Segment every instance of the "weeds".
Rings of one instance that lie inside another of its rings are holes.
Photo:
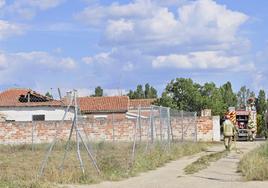
[[[238,172],[241,172],[243,176],[244,176],[246,180],[268,180],[268,142],[266,142],[266,143],[255,149],[244,156],[239,163],[238,168]]]
[[[132,166],[131,156],[132,144],[130,143],[111,143],[102,142],[91,144],[93,153],[101,172],[100,176],[98,175],[86,153],[85,148],[81,148],[81,153],[84,163],[86,171],[84,175],[81,172],[77,158],[75,146],[75,143],[72,143],[65,162],[64,165],[63,171],[60,170],[60,166],[64,152],[64,145],[60,143],[56,145],[45,169],[43,177],[37,181],[35,181],[42,161],[47,149],[48,145],[45,144],[35,145],[33,151],[31,145],[13,146],[0,146],[0,187],[11,188],[23,187],[38,188],[43,188],[54,187],[58,184],[90,184],[99,182],[105,180],[118,180],[132,176],[142,172],[154,169],[162,165],[171,160],[174,160],[186,155],[189,155],[200,152],[205,150],[208,144],[202,143],[177,143],[171,144],[170,149],[165,145],[159,143],[152,145],[146,150],[146,144],[144,143],[137,144],[135,161]]]
[[[228,152],[225,150],[223,151],[214,153],[200,157],[199,159],[187,166],[186,166],[184,170],[186,174],[193,174],[199,172],[199,171],[204,169],[208,167],[209,166],[211,162],[215,162],[223,157],[227,156]]]

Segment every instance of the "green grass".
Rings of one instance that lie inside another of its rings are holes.
[[[35,150],[33,152],[30,145],[12,146],[0,146],[0,187],[11,188],[24,188],[28,187],[35,188],[45,188],[56,187],[56,184],[90,184],[100,182],[106,180],[111,180],[115,181],[137,175],[139,173],[154,169],[163,165],[167,162],[177,159],[183,156],[194,154],[205,150],[210,144],[202,143],[175,143],[171,144],[170,149],[158,143],[150,146],[146,153],[145,150],[145,143],[137,144],[135,161],[132,165],[131,157],[132,143],[122,142],[113,144],[113,143],[100,142],[92,144],[92,149],[98,165],[101,171],[101,175],[98,175],[87,155],[85,148],[81,147],[81,153],[84,163],[86,171],[84,175],[81,172],[77,158],[75,145],[73,142],[67,156],[63,171],[58,170],[61,163],[64,151],[64,144],[57,144],[54,149],[46,167],[44,172],[44,176],[36,182],[36,175],[37,175],[42,161],[47,150],[48,145],[44,144],[36,145],[34,146]]]
[[[194,162],[185,167],[184,171],[185,171],[186,174],[193,174],[198,172],[206,168],[211,164],[209,163],[215,162],[223,157],[227,156],[228,152],[228,151],[225,150],[223,151],[218,152],[203,156],[198,159]]]
[[[257,148],[252,151],[248,153],[243,157],[239,163],[238,168],[238,172],[241,172],[245,179],[250,181],[251,180],[258,180],[262,181],[264,180],[268,180],[268,142],[266,142],[266,143]]]

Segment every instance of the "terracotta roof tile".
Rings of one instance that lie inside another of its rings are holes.
[[[37,93],[36,92],[31,90],[32,89],[10,89],[0,93],[0,107],[23,107],[42,106],[61,106],[64,104],[60,101],[51,99],[47,97]],[[37,98],[41,98],[45,100],[45,102],[38,101],[24,102],[20,101],[21,97],[23,97],[23,98],[29,94],[29,93],[33,96]]]
[[[132,108],[138,108],[139,106],[144,108],[149,107],[157,100],[155,99],[130,99],[130,103],[129,108],[132,109],[130,108],[134,109]]]
[[[85,113],[104,112],[126,112],[128,109],[129,98],[126,96],[114,96],[110,97],[82,97],[78,98],[78,103],[80,107],[81,112]]]

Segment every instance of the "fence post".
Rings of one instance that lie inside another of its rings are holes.
[[[139,141],[140,143],[142,140],[142,133],[141,120],[141,105],[139,105],[138,110],[138,117],[139,115],[138,119],[139,131],[139,138],[140,136]]]
[[[183,143],[184,140],[184,130],[183,117],[184,119],[183,114],[183,110],[180,111],[181,115],[181,124],[182,132],[181,139]]]
[[[31,148],[33,152],[34,150],[34,131],[35,125],[35,121],[32,121],[32,136],[31,134],[32,138],[32,148]]]
[[[114,113],[112,113],[112,136],[113,144],[115,141],[115,133],[114,120]]]
[[[154,125],[153,120],[154,122],[154,115],[153,108],[151,105],[150,119],[151,133],[151,142],[154,143]]]
[[[132,150],[131,163],[132,167],[133,167],[135,160],[135,156],[136,144],[137,132],[137,128],[138,118],[136,118],[136,120],[134,130],[134,137]]]
[[[163,125],[162,112],[162,107],[161,105],[159,109],[160,115],[159,114],[160,120],[160,141],[162,144],[163,137],[162,139],[163,134],[162,136],[163,132]]]
[[[197,112],[194,113],[195,129],[195,141],[196,143],[198,139],[197,136],[198,136],[197,133],[198,135],[197,124]]]
[[[170,138],[171,128],[170,113],[170,108],[167,108],[167,132],[169,149],[170,149]]]

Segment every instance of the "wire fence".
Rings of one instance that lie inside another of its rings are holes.
[[[152,105],[147,107],[138,106],[130,109],[126,112],[119,112],[115,113],[109,112],[100,114],[82,113],[77,102],[77,93],[74,89],[65,100],[65,111],[61,121],[54,122],[44,121],[44,117],[38,116],[27,123],[23,123],[23,130],[21,125],[18,126],[19,133],[26,133],[21,136],[16,136],[23,138],[16,143],[31,143],[31,149],[33,154],[38,151],[41,151],[39,144],[44,142],[48,143],[46,151],[43,148],[42,160],[39,159],[40,165],[37,174],[37,178],[42,177],[53,159],[56,161],[53,165],[63,173],[64,169],[74,166],[81,170],[82,174],[85,174],[87,168],[93,168],[98,175],[104,167],[99,167],[102,163],[100,157],[105,159],[106,155],[101,155],[100,152],[105,152],[99,148],[103,146],[97,143],[106,142],[115,144],[106,149],[110,152],[115,145],[120,145],[124,142],[128,144],[126,146],[122,145],[125,149],[125,153],[127,155],[127,165],[126,169],[130,168],[134,165],[136,158],[138,152],[148,153],[157,145],[161,146],[163,152],[168,151],[173,143],[180,142],[197,141],[197,118],[195,112],[188,112],[175,110],[165,107]],[[40,98],[36,93],[24,95],[21,99],[23,103],[32,102],[30,96]],[[42,102],[47,102],[51,105],[53,101],[48,98],[44,97]],[[76,157],[78,163],[74,163]],[[73,117],[70,119],[70,113]]]

